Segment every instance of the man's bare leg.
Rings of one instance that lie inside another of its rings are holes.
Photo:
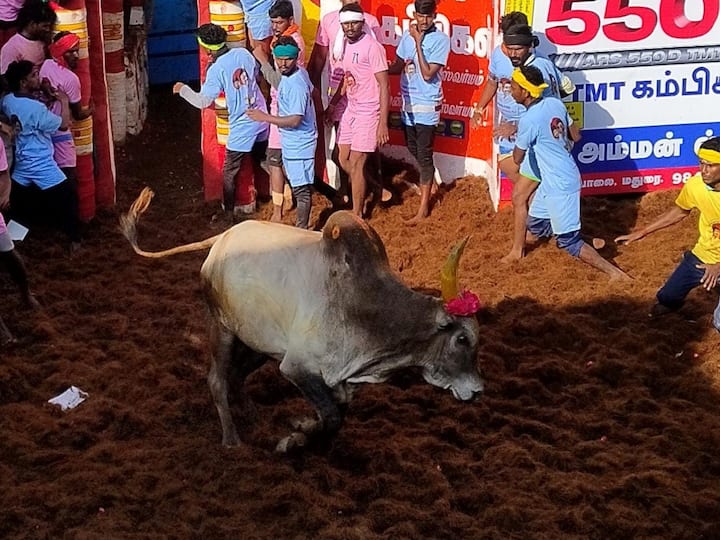
[[[271,219],[272,222],[281,222],[283,215],[284,192],[285,182],[282,167],[271,165],[269,168],[270,181],[273,204],[273,213]]]
[[[367,154],[363,152],[350,151],[349,160],[350,171],[348,171],[351,188],[353,211],[355,214],[362,218],[365,210],[365,199],[367,192],[367,181],[365,177],[364,169],[367,158]]]
[[[618,280],[630,280],[631,278],[624,272],[605,259],[592,247],[586,243],[583,242],[580,252],[579,257],[582,261],[604,272],[609,275],[611,281]]]
[[[420,184],[420,205],[417,214],[412,218],[406,221],[407,224],[412,225],[417,224],[429,216],[429,210],[431,193],[434,182]]]
[[[511,263],[519,260],[524,257],[525,239],[528,215],[529,203],[532,196],[537,188],[539,183],[521,175],[519,171],[519,167],[511,158],[507,158],[499,162],[499,167],[502,172],[513,184],[512,196],[513,218],[512,245],[510,252],[500,260],[504,263]]]

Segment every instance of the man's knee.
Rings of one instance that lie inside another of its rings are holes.
[[[581,250],[584,245],[584,241],[583,241],[579,230],[573,232],[561,234],[557,236],[557,244],[559,248],[563,249],[575,258],[579,258]]]
[[[528,216],[527,225],[527,230],[533,235],[538,238],[547,238],[551,237],[553,233],[550,220],[531,216]]]

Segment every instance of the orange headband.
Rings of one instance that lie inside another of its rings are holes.
[[[49,51],[52,58],[65,67],[67,67],[66,63],[63,57],[64,54],[75,47],[79,46],[80,40],[77,35],[71,33],[64,36],[55,42],[51,43],[49,46]]]

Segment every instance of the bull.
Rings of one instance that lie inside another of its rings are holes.
[[[278,443],[278,452],[305,445],[309,435],[334,434],[341,426],[343,405],[348,403],[357,384],[382,382],[399,369],[419,367],[426,383],[451,391],[456,399],[467,402],[483,392],[483,381],[476,365],[480,330],[475,317],[450,314],[442,300],[411,290],[391,271],[384,245],[376,232],[368,224],[346,211],[333,213],[320,233],[269,222],[245,221],[212,238],[158,252],[147,252],[138,247],[136,225],[140,215],[146,211],[153,194],[147,187],[121,219],[122,232],[138,255],[157,258],[179,253],[211,248],[201,270],[201,284],[210,315],[211,366],[207,380],[220,418],[223,446],[234,446],[241,442],[228,405],[228,379],[231,366],[239,372],[240,398],[245,378],[270,358],[278,360],[280,373],[295,385],[316,411],[316,417],[295,421],[293,432]],[[457,294],[455,275],[464,243],[457,247],[442,271],[443,296],[449,298]]]

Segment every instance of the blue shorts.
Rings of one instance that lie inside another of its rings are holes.
[[[565,250],[571,255],[575,257],[579,257],[581,249],[584,243],[579,229],[572,232],[568,232],[556,235],[553,231],[550,219],[545,219],[528,216],[527,230],[539,238],[549,238],[555,235],[558,247]]]
[[[314,158],[304,159],[289,159],[284,156],[283,155],[282,160],[286,175],[292,188],[300,187],[306,185],[312,185],[314,182]]]
[[[251,38],[257,41],[264,40],[272,35],[272,30],[271,23],[268,12],[273,3],[271,0],[253,8],[253,9],[245,11],[245,22]]]
[[[568,193],[549,194],[545,183],[541,183],[529,208],[529,216],[546,220],[550,220],[552,228],[553,234],[556,235],[578,231],[581,229],[580,217],[580,191]]]
[[[720,332],[720,300],[719,300],[713,316],[713,324],[716,329]]]

